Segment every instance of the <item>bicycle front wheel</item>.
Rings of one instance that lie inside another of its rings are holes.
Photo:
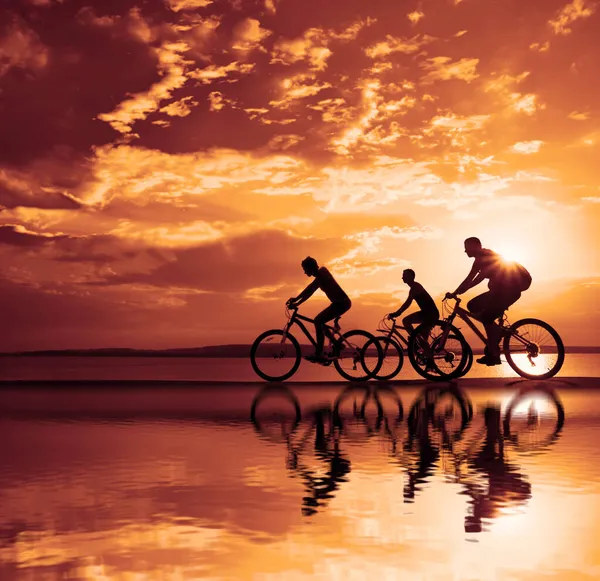
[[[335,358],[333,362],[336,369],[341,376],[350,381],[364,381],[374,377],[378,373],[382,363],[382,352],[381,347],[378,341],[373,341],[373,335],[365,331],[359,330],[354,330],[343,334],[334,346],[334,353]],[[368,352],[366,348],[368,345]]]
[[[301,361],[301,349],[297,340],[294,336],[279,329],[275,329],[264,332],[256,339],[251,347],[250,358],[253,369],[260,377],[268,381],[284,381],[293,375],[297,370]]]
[[[451,324],[447,335],[444,340],[444,334],[448,326],[447,322],[439,321],[433,325],[424,322],[414,330],[409,339],[408,348],[408,354],[411,364],[417,373],[426,379],[434,381],[445,381],[462,376],[468,371],[472,362],[472,351],[462,333]]]
[[[516,321],[508,330],[503,343],[504,354],[511,368],[522,377],[529,379],[546,379],[555,376],[563,365],[565,356],[565,349],[561,338],[555,329],[543,321],[532,318]]]
[[[252,402],[250,417],[258,434],[269,441],[280,443],[287,441],[296,430],[301,420],[301,409],[298,399],[289,387],[275,384],[264,386]]]
[[[379,370],[372,378],[382,381],[387,381],[393,379],[402,369],[404,358],[403,352],[401,346],[394,340],[386,336],[376,336],[364,346],[367,354],[371,353],[372,343],[378,342],[382,351],[382,362]]]

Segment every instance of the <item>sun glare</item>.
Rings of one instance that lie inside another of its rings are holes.
[[[531,256],[527,249],[522,247],[517,244],[500,244],[493,249],[501,255],[504,260],[508,262],[516,262],[524,265],[525,267],[531,260]]]

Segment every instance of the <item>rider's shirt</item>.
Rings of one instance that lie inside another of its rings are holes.
[[[482,249],[480,254],[476,257],[473,265],[475,270],[481,273],[484,277],[489,279],[488,287],[491,289],[496,288],[508,288],[512,286],[511,279],[505,262],[502,256],[491,250],[487,249]]]
[[[319,268],[315,277],[315,281],[320,289],[324,292],[328,299],[333,303],[345,302],[350,300],[347,294],[343,290],[326,267],[323,266]]]
[[[482,249],[478,256],[475,259],[473,265],[475,270],[481,273],[486,278],[493,279],[497,276],[501,260],[501,256],[489,249]]]
[[[431,296],[420,283],[416,282],[412,284],[408,297],[414,299],[417,304],[424,313],[438,315],[438,310],[434,300]]]

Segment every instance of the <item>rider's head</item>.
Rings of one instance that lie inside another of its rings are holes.
[[[302,262],[301,264],[304,271],[307,276],[314,276],[317,274],[319,266],[316,260],[308,255]]]
[[[402,278],[403,282],[407,283],[408,284],[415,281],[415,271],[411,269],[405,269],[403,272]]]
[[[482,247],[481,241],[476,237],[469,237],[464,242],[465,252],[469,257],[473,257],[477,255],[481,251]]]

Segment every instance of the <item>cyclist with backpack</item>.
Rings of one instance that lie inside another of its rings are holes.
[[[446,293],[446,298],[454,298],[481,283],[484,279],[488,279],[488,291],[475,297],[468,302],[467,307],[471,314],[483,323],[487,336],[487,344],[484,356],[476,360],[478,363],[490,366],[501,364],[500,349],[501,331],[495,320],[502,317],[506,309],[512,305],[521,297],[521,293],[530,287],[532,279],[528,271],[521,264],[508,262],[495,252],[482,247],[481,241],[475,237],[470,237],[464,241],[465,252],[468,256],[474,258],[473,266],[465,279],[453,293]]]

